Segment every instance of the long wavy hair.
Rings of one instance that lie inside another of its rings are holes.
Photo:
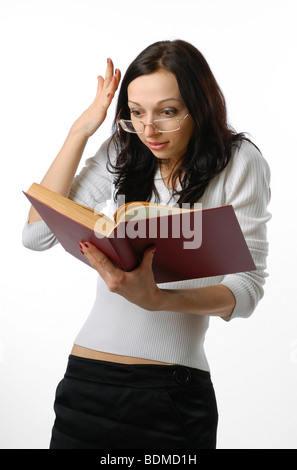
[[[116,189],[115,198],[120,194],[124,194],[126,202],[138,200],[149,201],[154,195],[158,201],[158,196],[154,183],[154,177],[158,160],[153,154],[141,141],[137,135],[125,132],[116,122],[117,118],[127,119],[130,114],[127,89],[130,83],[139,76],[151,74],[162,69],[170,71],[176,78],[182,98],[194,122],[194,130],[186,151],[178,165],[174,168],[172,176],[173,186],[176,181],[180,181],[180,191],[174,190],[178,200],[178,204],[187,203],[193,204],[200,199],[210,181],[225,168],[231,157],[232,144],[245,138],[244,133],[238,134],[228,125],[225,99],[215,78],[207,62],[201,53],[193,45],[181,40],[173,41],[160,41],[153,44],[140,53],[128,68],[123,78],[119,92],[111,142],[116,148],[117,158],[115,163],[109,162],[109,168],[115,175],[114,180]]]

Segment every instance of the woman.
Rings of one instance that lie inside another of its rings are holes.
[[[50,448],[216,448],[217,414],[215,395],[203,346],[210,315],[227,319],[250,316],[263,294],[267,253],[266,224],[270,217],[267,208],[269,200],[269,168],[258,149],[242,134],[237,134],[228,126],[224,98],[205,59],[195,47],[181,40],[158,42],[148,47],[130,65],[121,84],[112,136],[86,164],[83,170],[74,178],[87,141],[102,124],[120,81],[120,71],[114,68],[109,58],[105,78],[98,77],[98,88],[94,102],[73,125],[61,150],[42,181],[42,185],[92,208],[99,202],[106,201],[104,211],[111,217],[115,211],[117,199],[123,194],[126,201],[145,200],[170,205],[201,202],[205,208],[232,204],[257,267],[257,271],[160,285],[156,285],[152,270],[153,246],[145,252],[141,266],[129,273],[122,272],[101,252],[88,242],[78,246],[99,274],[96,299],[92,311],[74,342],[65,376],[57,388],[55,404],[56,417]],[[28,248],[40,250],[50,248],[57,241],[32,207],[24,229],[23,242]]]

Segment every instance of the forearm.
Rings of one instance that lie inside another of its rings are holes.
[[[88,139],[84,134],[77,130],[72,126],[63,146],[40,183],[47,188],[61,195],[68,197],[73,179],[76,172]],[[29,217],[29,223],[41,220],[40,216],[35,209],[31,206]]]
[[[64,196],[68,197],[73,179],[75,175],[89,137],[86,137],[80,130],[76,130],[74,126],[72,126],[63,146],[44,177],[41,182],[42,185]]]
[[[231,316],[236,303],[235,298],[231,290],[224,285],[220,284],[198,288],[186,289],[164,289],[160,288],[156,285],[152,268],[152,263],[155,250],[150,247],[145,252],[141,263],[134,271],[126,272],[115,266],[106,255],[89,242],[80,244],[80,248],[82,252],[87,258],[91,265],[95,269],[106,283],[110,291],[123,296],[129,301],[147,310],[154,311],[168,311],[207,316],[220,316],[226,319]]]
[[[116,70],[113,76],[113,63],[109,58],[106,71],[105,78],[99,76],[96,96],[93,102],[73,124],[63,146],[41,182],[42,185],[64,196],[68,197],[71,187],[73,179],[75,175],[85,147],[89,137],[93,135],[101,125],[105,119],[107,112],[119,83],[120,79],[120,71]],[[31,207],[29,218],[29,222],[35,222],[41,219],[35,209]]]
[[[216,285],[198,288],[186,289],[175,289],[171,290],[165,289],[160,289],[158,294],[159,298],[159,303],[158,310],[173,311],[190,314],[212,316],[228,317],[231,315],[236,303],[233,293],[225,286],[219,284]]]

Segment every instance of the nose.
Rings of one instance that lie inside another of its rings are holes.
[[[159,134],[159,133],[154,127],[152,124],[148,124],[146,125],[145,126],[144,133],[145,137],[149,137],[153,136],[157,134]]]

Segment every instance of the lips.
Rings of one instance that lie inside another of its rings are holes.
[[[161,142],[163,143],[155,142],[147,142],[147,144],[151,150],[161,150],[166,147],[169,143],[168,141],[166,142]]]

